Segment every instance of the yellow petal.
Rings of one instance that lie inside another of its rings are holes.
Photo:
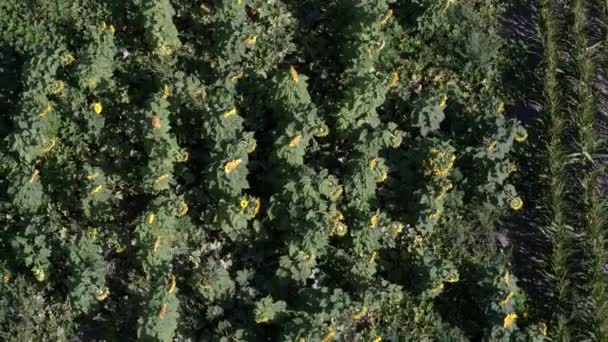
[[[155,182],[159,182],[164,180],[168,178],[169,176],[169,174],[165,174],[160,176],[155,180]]]
[[[373,229],[377,224],[378,222],[378,218],[379,214],[377,211],[375,214],[371,216],[370,221],[370,225]]]
[[[189,153],[187,150],[183,149],[179,152],[179,153],[176,158],[176,161],[179,163],[187,162],[189,159]]]
[[[442,283],[437,286],[431,289],[431,293],[434,294],[441,292],[444,288],[444,284]]]
[[[157,237],[154,242],[153,245],[153,252],[157,252],[160,246],[160,239],[161,241],[160,237]]]
[[[237,109],[233,107],[233,108],[230,109],[226,111],[221,115],[225,118],[226,118],[231,116],[237,113]]]
[[[109,288],[105,287],[104,289],[97,292],[95,296],[96,300],[97,300],[100,302],[104,301],[110,294],[110,292]]]
[[[258,213],[260,208],[261,204],[260,198],[256,198],[255,201],[254,217],[257,216]]]
[[[297,135],[291,139],[289,143],[289,147],[293,148],[294,147],[298,145],[300,143],[302,136],[303,135],[299,134]]]
[[[373,158],[375,159],[370,160],[369,164],[369,168],[372,170],[374,170],[376,168],[377,164],[377,159]]]
[[[334,330],[332,326],[330,326],[327,333],[326,334],[321,341],[322,342],[328,342],[332,340],[335,334]]]
[[[225,165],[224,170],[226,174],[229,174],[241,164],[241,159],[236,159],[229,162]]]
[[[250,45],[255,44],[257,40],[257,36],[251,36],[249,37],[245,37],[241,39],[242,42],[248,45]]]
[[[176,215],[177,217],[181,217],[185,215],[188,212],[189,208],[186,202],[185,201],[181,201],[180,204],[180,206]]]
[[[512,198],[509,203],[510,207],[514,210],[520,210],[523,206],[523,201],[520,196],[513,198]]]
[[[505,329],[508,328],[513,325],[517,318],[517,314],[515,313],[508,313],[510,314],[506,315],[503,321],[503,326]]]
[[[97,172],[93,172],[95,173],[92,173],[86,176],[87,180],[93,180],[98,177],[98,173]]]
[[[168,84],[164,84],[163,87],[161,98],[166,99],[170,94],[170,89]]]
[[[375,259],[377,256],[377,251],[372,251],[372,253],[369,259],[369,264],[370,264],[374,263]]]
[[[361,310],[360,311],[356,313],[351,316],[353,320],[359,320],[364,317],[367,313],[367,309],[368,310],[366,306],[363,306]]]
[[[497,112],[501,113],[502,112],[504,111],[505,103],[502,101],[500,101],[497,107]]]
[[[34,182],[36,178],[39,174],[40,173],[38,169],[35,169],[30,177],[28,181],[29,184],[30,182],[30,184]]]
[[[388,83],[387,88],[390,89],[397,85],[397,84],[399,81],[399,75],[397,71],[394,71],[392,74],[392,76]]]
[[[387,23],[388,21],[392,16],[393,15],[393,11],[389,9],[385,15],[384,15],[380,21],[380,24],[383,25]]]
[[[55,95],[61,94],[63,91],[65,86],[63,81],[57,81],[52,85],[51,89],[51,93]]]
[[[260,317],[256,317],[255,322],[258,324],[264,323],[270,320],[266,317],[262,317],[264,316]]]
[[[455,283],[459,281],[459,272],[457,271],[453,272],[455,273],[450,274],[446,280],[446,282],[451,283]]]
[[[547,334],[547,325],[543,322],[542,321],[539,325],[541,335],[544,336],[548,335]]]
[[[52,109],[52,107],[50,103],[47,103],[45,106],[38,114],[39,117],[43,117],[47,115]]]
[[[299,81],[299,77],[297,72],[293,66],[290,66],[290,75],[293,81],[297,83]]]
[[[52,137],[52,138],[48,140],[48,142],[41,147],[41,151],[45,153],[48,152],[56,145],[57,139],[56,137]]]
[[[172,274],[171,274],[169,282],[167,287],[167,291],[168,293],[172,293],[175,290],[176,286],[176,277]]]
[[[512,297],[513,296],[513,292],[509,292],[505,299],[503,299],[500,303],[499,302],[500,306],[505,306],[509,301]]]
[[[447,97],[447,95],[443,95],[443,96],[438,106],[443,109],[447,106],[448,95]]]
[[[91,106],[92,110],[97,114],[101,114],[102,110],[103,112],[103,107],[101,103],[99,102],[94,102]]]
[[[74,55],[70,52],[69,52],[64,56],[63,61],[63,62],[65,65],[69,65],[72,64],[75,60],[75,59]]]

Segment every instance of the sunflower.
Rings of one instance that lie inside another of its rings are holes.
[[[98,290],[96,294],[95,295],[96,300],[100,302],[104,301],[110,294],[110,289],[107,287],[104,288],[99,290]]]
[[[446,282],[451,283],[455,283],[459,281],[460,280],[459,276],[459,272],[457,271],[456,271],[452,273],[447,277]]]
[[[300,143],[302,136],[301,134],[298,134],[292,138],[289,143],[289,147],[292,148],[296,146]]]
[[[520,210],[523,206],[523,200],[519,196],[511,199],[509,203],[510,207],[514,210]]]
[[[526,130],[522,127],[518,127],[518,128],[515,133],[514,139],[518,142],[523,142],[527,139],[528,135]]]
[[[384,15],[380,21],[380,24],[383,25],[387,23],[388,21],[392,16],[393,15],[393,11],[389,9],[385,15]]]
[[[234,107],[228,110],[223,113],[222,114],[223,117],[226,118],[231,116],[237,113],[237,109]]]
[[[391,78],[388,83],[387,88],[390,89],[394,87],[398,84],[399,80],[399,75],[397,71],[394,71],[392,74]]]
[[[500,101],[497,106],[497,112],[499,113],[503,112],[505,107],[505,103],[502,101]]]
[[[99,192],[103,187],[103,185],[101,184],[99,185],[98,185],[93,189],[91,190],[91,194],[95,194]]]
[[[52,109],[52,107],[50,103],[47,103],[44,107],[38,114],[39,117],[43,117],[47,115]]]
[[[97,114],[101,114],[103,110],[103,107],[101,103],[99,102],[95,102],[91,105],[91,109]]]
[[[513,296],[513,292],[509,292],[507,296],[500,302],[500,306],[505,306]]]
[[[189,208],[186,202],[185,201],[181,201],[179,205],[179,208],[176,215],[177,217],[181,217],[185,215],[188,212]]]
[[[290,66],[290,75],[293,81],[297,83],[299,81],[299,77],[297,72],[293,66]]]
[[[364,317],[367,313],[368,310],[366,306],[363,306],[360,310],[351,316],[353,320],[359,320]]]
[[[58,95],[62,93],[65,87],[65,85],[63,81],[56,81],[51,87],[51,93],[55,95]]]
[[[517,314],[515,313],[509,313],[504,317],[503,326],[506,329],[512,326],[515,322],[517,318]]]
[[[370,221],[370,227],[374,228],[377,224],[378,222],[378,218],[379,214],[377,211],[375,214],[371,216]]]
[[[38,267],[36,269],[35,267],[32,271],[35,277],[38,282],[42,282],[45,280],[46,276],[45,272],[42,268]]]
[[[377,158],[376,160],[375,158],[370,160],[369,165],[370,170],[374,170],[376,168],[377,164]]]
[[[70,52],[69,52],[63,57],[63,61],[64,65],[68,65],[72,64],[75,60],[75,59],[74,55]]]
[[[39,175],[40,171],[37,169],[35,169],[30,177],[28,181],[29,184],[30,182],[30,184],[34,182],[37,176]]]
[[[171,274],[170,277],[169,282],[167,286],[167,293],[171,293],[175,290],[176,286],[176,279],[175,275]]]
[[[169,97],[170,93],[170,88],[168,84],[164,84],[163,86],[161,98],[165,99]]]
[[[438,105],[441,109],[443,109],[447,107],[447,103],[448,97],[447,95],[443,95],[442,99],[441,100]]]
[[[228,174],[229,174],[241,164],[241,159],[235,159],[225,164],[224,169],[225,173]]]

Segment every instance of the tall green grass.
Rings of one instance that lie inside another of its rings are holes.
[[[554,304],[551,328],[552,335],[558,340],[567,341],[571,339],[571,333],[569,323],[569,314],[571,310],[572,287],[571,278],[572,231],[567,222],[566,210],[567,182],[566,168],[567,160],[563,137],[566,126],[565,113],[563,107],[563,93],[558,76],[558,71],[560,67],[559,48],[559,34],[560,24],[557,17],[553,2],[549,0],[542,0],[540,4],[542,42],[544,50],[544,61],[543,88],[544,108],[543,123],[545,128],[547,169],[546,179],[547,191],[547,219],[546,232],[552,244],[552,251],[548,258],[548,276],[553,286],[553,294]]]
[[[607,275],[603,268],[608,256],[606,249],[606,226],[608,222],[608,203],[601,197],[597,188],[597,178],[605,169],[600,168],[595,157],[602,142],[595,130],[594,121],[597,109],[596,97],[591,84],[596,67],[587,30],[590,22],[591,12],[584,0],[575,0],[572,5],[573,33],[572,59],[574,76],[572,86],[574,100],[573,112],[571,116],[572,129],[576,142],[572,152],[575,159],[572,183],[580,189],[574,199],[580,205],[571,209],[580,213],[578,232],[580,253],[584,257],[580,264],[581,274],[579,287],[583,300],[579,306],[585,310],[580,313],[580,337],[600,341],[608,340],[607,326],[608,322],[608,310],[606,301]],[[604,12],[602,16],[602,25],[607,28],[606,16],[607,2],[603,2]]]
[[[585,31],[588,24],[587,16],[588,15],[584,0],[575,0],[572,7],[573,21],[572,29],[573,33],[573,49],[572,54],[575,76],[573,83],[573,91],[575,98],[575,112],[573,118],[575,133],[578,145],[581,153],[590,158],[590,154],[594,151],[597,144],[597,137],[593,126],[595,110],[595,99],[590,83],[592,79],[594,70],[594,66],[589,47],[589,42]]]
[[[606,249],[606,228],[608,224],[608,202],[602,198],[597,189],[597,178],[601,170],[594,170],[587,175],[582,183],[584,191],[584,213],[585,237],[583,247],[586,252],[585,269],[588,281],[586,306],[588,310],[587,325],[586,329],[588,337],[596,341],[608,341],[608,305],[607,301],[608,281],[608,275],[604,269],[604,265],[608,259],[608,253]],[[606,172],[605,167],[601,172]]]

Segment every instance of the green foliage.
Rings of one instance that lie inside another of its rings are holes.
[[[156,54],[163,56],[172,54],[175,50],[181,46],[181,43],[178,36],[178,32],[173,22],[173,17],[175,12],[169,0],[142,0],[142,10],[141,14],[144,20],[144,27],[147,39],[151,49]]]
[[[269,297],[265,297],[256,303],[256,307],[254,311],[256,323],[262,323],[274,320],[276,316],[282,313],[286,308],[286,303],[282,301],[275,302]]]
[[[11,279],[10,283],[4,282],[0,285],[1,296],[0,301],[0,337],[7,340],[12,339],[20,341],[40,340],[69,341],[76,332],[77,327],[74,321],[75,316],[68,303],[57,303],[46,293],[35,284],[23,277],[18,276]]]
[[[180,340],[236,341],[328,341],[543,340],[540,318],[522,319],[528,308],[526,297],[493,240],[495,224],[525,205],[510,178],[515,172],[513,152],[529,133],[505,112],[500,80],[504,69],[500,56],[508,46],[497,34],[503,7],[495,0],[401,3],[383,0],[273,1],[251,0],[193,1],[145,0],[123,3],[47,1],[19,2],[0,0],[0,56],[13,56],[0,66],[0,80],[14,77],[13,98],[0,95],[0,121],[10,124],[0,132],[0,238],[0,339],[67,341],[73,339],[169,341]],[[598,227],[589,226],[596,239],[603,239]],[[603,286],[593,289],[598,298]]]
[[[108,266],[100,252],[100,247],[94,242],[97,238],[97,228],[93,228],[76,241],[69,254],[69,263],[73,273],[68,279],[70,286],[70,296],[72,300],[72,304],[75,309],[86,314],[91,310],[91,306],[97,301],[102,301],[106,299],[109,291],[105,286],[105,279],[109,271]]]
[[[94,92],[112,88],[114,84],[112,78],[114,67],[113,67],[116,50],[114,39],[115,30],[114,26],[108,26],[104,21],[100,27],[94,27],[90,29],[91,34],[90,41],[83,50],[78,52],[78,61],[75,72],[79,82],[79,86],[83,89],[87,89]]]

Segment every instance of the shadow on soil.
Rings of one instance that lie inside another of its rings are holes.
[[[542,100],[540,74],[542,67],[542,43],[539,36],[537,2],[528,0],[514,1],[503,21],[503,37],[516,47],[509,56],[513,64],[513,71],[505,77],[505,84],[513,88],[508,90],[514,97],[513,105],[508,110],[509,114],[523,123],[530,134],[526,143],[517,153],[518,173],[514,180],[515,185],[525,202],[525,207],[503,225],[499,239],[503,245],[507,244],[514,272],[519,280],[518,284],[528,295],[528,306],[539,311],[529,313],[533,319],[547,319],[541,316],[550,311],[551,297],[550,284],[544,271],[546,258],[551,253],[551,244],[544,232],[545,212],[541,176],[545,171],[542,159],[543,146],[542,137],[534,132],[543,132],[540,120],[542,113]]]

